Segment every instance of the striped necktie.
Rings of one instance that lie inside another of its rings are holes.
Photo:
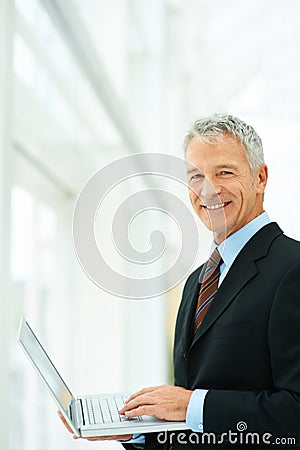
[[[201,283],[199,296],[196,311],[194,325],[194,333],[196,333],[218,289],[218,286],[220,274],[220,266],[222,262],[222,259],[217,249],[215,249],[211,255],[209,259],[204,266],[201,273]]]

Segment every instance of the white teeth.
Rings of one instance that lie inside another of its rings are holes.
[[[224,207],[226,203],[220,203],[222,204],[211,205],[207,205],[205,206],[206,208],[211,210],[218,209]]]

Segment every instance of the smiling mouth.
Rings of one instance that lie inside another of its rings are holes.
[[[225,207],[230,203],[231,203],[230,200],[229,202],[225,202],[216,204],[208,205],[200,205],[204,208],[210,211],[213,211],[221,209]]]

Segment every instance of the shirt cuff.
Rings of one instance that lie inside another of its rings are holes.
[[[191,396],[190,399],[187,410],[186,418],[186,422],[190,429],[195,432],[203,432],[203,410],[205,397],[208,391],[204,389],[196,389]]]

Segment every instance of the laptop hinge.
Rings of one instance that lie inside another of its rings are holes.
[[[72,401],[73,406],[72,413],[75,414],[77,428],[80,429],[85,423],[83,413],[82,400],[80,399],[76,399],[73,403]]]

